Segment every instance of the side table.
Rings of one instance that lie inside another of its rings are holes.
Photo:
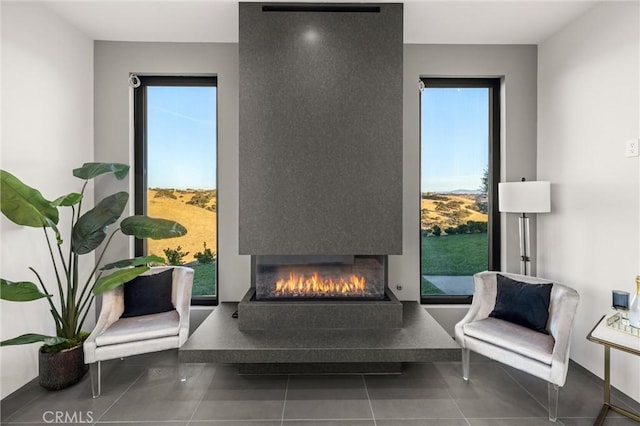
[[[598,426],[603,425],[609,409],[636,421],[640,423],[640,415],[611,404],[610,397],[610,349],[612,348],[636,355],[640,355],[640,338],[636,336],[613,329],[607,326],[606,321],[607,315],[604,315],[598,322],[587,336],[588,340],[604,345],[604,402],[601,410],[594,424]]]

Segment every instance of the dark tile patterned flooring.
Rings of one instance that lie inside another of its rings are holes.
[[[402,375],[322,375],[240,376],[234,366],[210,364],[188,364],[188,381],[179,381],[177,351],[173,350],[103,363],[102,397],[91,399],[90,379],[88,375],[77,385],[61,391],[48,392],[33,382],[1,401],[1,425],[53,424],[58,419],[68,424],[125,426],[134,425],[191,426],[528,426],[550,425],[547,418],[547,384],[541,380],[481,357],[472,360],[470,382],[462,381],[460,363],[444,362],[407,364]],[[560,390],[559,423],[566,426],[591,426],[602,404],[602,381],[578,365],[571,363],[566,385]],[[635,412],[640,412],[640,404],[614,390],[613,402]],[[639,424],[610,412],[605,426],[618,426]]]

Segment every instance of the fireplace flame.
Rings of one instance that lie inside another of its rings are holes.
[[[364,294],[366,286],[366,281],[364,277],[352,274],[348,276],[344,276],[337,279],[320,277],[317,272],[313,273],[309,276],[292,272],[290,272],[288,278],[281,278],[276,282],[274,290],[275,295],[280,296],[312,296],[320,294],[324,296],[334,296],[358,294]]]

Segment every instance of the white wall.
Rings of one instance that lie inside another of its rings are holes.
[[[634,277],[640,273],[639,180],[639,158],[624,158],[624,140],[640,137],[639,82],[640,2],[606,2],[594,8],[539,46],[538,73],[538,178],[552,181],[552,213],[538,216],[538,245],[539,274],[560,281],[577,289],[581,297],[572,343],[571,358],[602,377],[603,369],[603,351],[601,346],[587,341],[585,337],[601,316],[610,310],[612,289],[634,291]],[[612,354],[612,384],[635,399],[640,401],[640,359],[614,350]]]
[[[0,167],[10,172],[31,186],[38,188],[46,198],[53,199],[70,192],[80,190],[82,181],[72,176],[71,170],[93,159],[93,45],[91,40],[60,19],[43,6],[31,3],[2,2],[2,131]],[[26,267],[34,266],[54,291],[56,287],[43,234],[39,229],[18,227],[2,216],[0,220],[0,276],[15,281],[36,279]],[[1,340],[29,332],[56,334],[46,301],[20,303],[0,301],[1,315]],[[0,398],[4,397],[37,376],[37,344],[27,346],[1,347]],[[94,255],[83,255],[82,271],[94,264]],[[92,188],[88,188],[85,206],[93,206]],[[61,223],[68,223],[68,217],[61,214]],[[69,228],[62,226],[63,236],[69,234]],[[90,331],[92,323],[85,327]]]
[[[130,103],[132,92],[127,82],[129,73],[144,75],[216,75],[218,79],[218,160],[218,273],[220,301],[239,301],[249,287],[250,257],[238,255],[238,180],[238,45],[223,43],[142,43],[95,41],[95,161],[118,161],[133,165],[133,140],[131,136],[132,123]],[[96,199],[118,189],[130,189],[125,182],[114,184],[110,183],[96,183]],[[128,252],[132,254],[131,240],[123,237],[115,242],[111,256],[120,256],[113,252]],[[133,185],[133,174],[128,184]],[[131,214],[134,206],[130,202]]]
[[[522,45],[518,46],[502,45],[498,46],[476,45],[422,45],[404,44],[404,148],[403,165],[404,171],[403,190],[404,194],[403,209],[403,256],[389,256],[389,272],[390,286],[399,298],[405,300],[418,300],[420,292],[420,237],[419,233],[420,195],[420,178],[419,133],[420,127],[418,82],[420,77],[503,77],[502,89],[501,146],[501,180],[514,181],[523,176],[530,180],[536,177],[536,79],[537,55],[536,46]],[[519,270],[518,256],[518,236],[517,219],[512,215],[502,216],[502,269],[515,272]],[[450,308],[455,311],[466,310],[468,306]],[[452,318],[460,318],[461,312],[454,312]],[[532,253],[535,253],[535,241],[532,241]],[[402,292],[395,289],[398,284],[402,285]],[[446,311],[437,314],[446,316]]]

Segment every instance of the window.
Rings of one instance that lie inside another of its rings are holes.
[[[473,293],[473,274],[480,271],[499,269],[499,216],[496,199],[499,174],[499,95],[500,81],[496,79],[460,79],[422,78],[424,88],[421,92],[421,190],[420,199],[421,219],[420,223],[421,245],[421,298],[423,303],[470,303]]]
[[[135,90],[135,213],[176,220],[187,228],[187,234],[180,238],[161,240],[136,240],[136,255],[155,254],[165,258],[169,264],[189,266],[194,269],[192,304],[215,304],[217,300],[217,131],[216,108],[217,82],[215,77],[139,77],[141,85]]]

